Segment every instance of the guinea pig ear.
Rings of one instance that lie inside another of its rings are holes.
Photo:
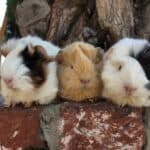
[[[60,50],[55,59],[56,60],[58,64],[62,64],[63,60],[63,51]]]
[[[108,60],[110,56],[111,56],[113,52],[113,48],[112,48],[108,49],[108,50],[105,55],[104,58],[104,60]]]
[[[104,50],[102,48],[98,47],[97,48],[96,47],[97,51],[95,62],[94,60],[95,64],[96,64],[100,63],[103,59],[104,54]]]
[[[39,53],[40,53],[43,58],[43,61],[49,63],[47,62],[51,62],[55,60],[55,57],[53,56],[49,56],[46,51],[44,47],[37,45],[39,46],[35,46],[35,50]]]
[[[2,54],[5,58],[7,56],[10,51],[11,50],[6,49],[2,47],[0,49],[0,54]]]
[[[28,47],[28,51],[30,55],[33,55],[35,51],[35,47],[32,46],[32,44],[29,44]]]

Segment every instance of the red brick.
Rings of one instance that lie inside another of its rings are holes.
[[[0,110],[0,149],[5,148],[3,147],[13,150],[17,150],[17,148],[21,148],[23,149],[31,146],[36,147],[45,147],[44,142],[41,138],[40,127],[40,123],[39,116],[42,109],[43,108],[38,107],[34,107],[29,109],[19,108],[15,107],[17,108],[8,108],[10,109],[2,108]]]
[[[101,102],[96,104],[84,104],[66,103],[61,109],[61,113],[62,117],[61,120],[62,124],[61,125],[62,127],[61,150],[108,150],[106,149],[113,150],[141,150],[145,142],[145,132],[142,120],[142,113],[141,109],[134,108],[128,107],[119,107],[110,103],[105,102]]]

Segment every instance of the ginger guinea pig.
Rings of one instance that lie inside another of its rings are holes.
[[[55,47],[54,45],[39,38],[35,37],[28,36],[20,39],[15,39],[10,40],[5,44],[1,47],[1,51],[6,57],[3,64],[2,63],[1,72],[1,93],[2,95],[5,99],[4,103],[6,107],[7,106],[14,105],[18,103],[22,103],[26,106],[29,106],[34,102],[41,104],[47,104],[54,100],[57,94],[58,88],[58,82],[56,72],[57,68],[57,64],[54,60],[54,55],[58,52],[59,48]],[[49,45],[49,49],[44,45]],[[49,54],[48,56],[48,52],[49,50]]]
[[[102,58],[103,54],[102,50],[91,45],[83,42],[75,42],[71,44],[70,44],[60,51],[56,57],[56,59],[58,63],[58,70],[59,90],[59,95],[64,98],[70,100],[79,102],[84,100],[101,96],[102,85],[101,80],[99,73],[101,72]]]

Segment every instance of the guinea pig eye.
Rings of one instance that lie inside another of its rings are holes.
[[[74,68],[73,65],[70,65],[70,68],[73,69]]]
[[[58,65],[59,64],[62,64],[62,61],[61,60],[57,60]]]
[[[119,65],[117,69],[120,71],[121,71],[122,67],[122,65]]]

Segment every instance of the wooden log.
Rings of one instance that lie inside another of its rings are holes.
[[[134,25],[133,8],[133,0],[96,0],[96,4],[98,15],[98,19],[101,29],[107,32],[108,35],[108,32],[111,39],[111,40],[115,41],[123,37],[129,36],[133,36],[134,34]]]
[[[47,1],[46,0],[40,1],[42,0],[31,0],[33,1],[28,0],[24,0],[23,2],[18,4],[16,8],[16,20],[17,24],[19,27],[20,32],[21,36],[25,36],[29,34],[41,36],[43,38],[45,38],[48,30],[48,26],[50,17],[50,8]]]
[[[136,24],[135,29],[136,35],[141,38],[145,38],[150,40],[150,14],[149,16],[150,12],[150,1],[148,0],[139,1],[137,0],[137,2],[135,4],[135,26]]]
[[[47,39],[52,41],[56,43],[58,43],[66,37],[68,33],[71,29],[73,25],[73,23],[74,25],[82,13],[84,9],[85,6],[86,8],[86,1],[88,0],[81,0],[83,1],[77,0],[55,0],[55,1],[52,6],[51,18],[48,35],[47,34]]]

